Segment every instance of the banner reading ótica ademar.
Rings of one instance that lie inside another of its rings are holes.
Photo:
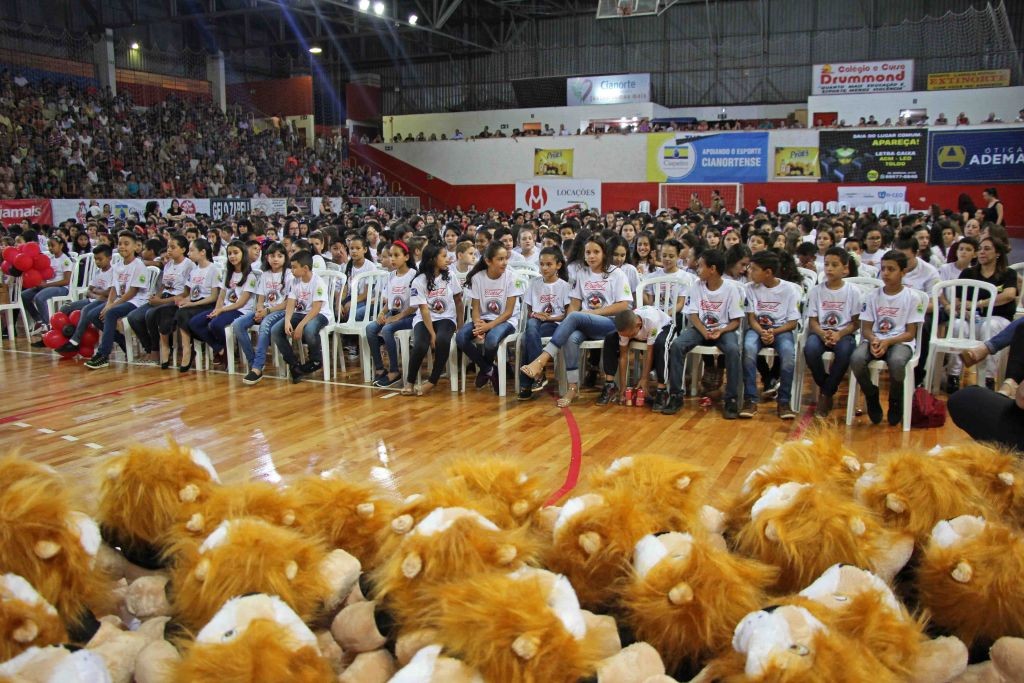
[[[647,135],[648,147],[647,180],[653,182],[767,182],[769,166],[768,132],[697,135],[682,133],[663,133]]]
[[[980,182],[1024,182],[1024,137],[1019,128],[990,131],[969,131],[933,132],[929,134],[929,158],[928,181],[939,183]]]

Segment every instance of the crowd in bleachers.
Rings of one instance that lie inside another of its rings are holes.
[[[0,198],[116,197],[121,198],[205,197],[376,196],[395,193],[380,177],[347,163],[348,147],[343,137],[321,138],[310,148],[292,126],[276,118],[264,125],[237,106],[223,111],[209,103],[187,102],[171,97],[154,107],[134,107],[128,94],[113,96],[96,89],[83,89],[67,83],[31,82],[5,71],[0,72]]]
[[[148,361],[189,372],[204,348],[213,363],[231,367],[245,359],[247,384],[260,382],[269,352],[277,348],[276,371],[296,381],[322,371],[326,380],[338,359],[361,356],[367,382],[411,394],[430,392],[445,373],[454,387],[469,365],[478,389],[491,385],[500,396],[514,379],[520,400],[532,399],[550,380],[548,363],[561,358],[561,405],[570,405],[591,387],[600,405],[638,400],[667,415],[683,410],[692,394],[704,406],[720,400],[724,418],[753,418],[760,402],[775,402],[778,418],[793,419],[803,398],[805,370],[816,384],[816,414],[828,417],[838,388],[855,377],[872,423],[884,420],[873,361],[883,362],[890,376],[888,423],[907,424],[909,388],[942,385],[953,396],[978,389],[959,387],[963,367],[977,365],[980,390],[1019,406],[1024,369],[1024,327],[1018,318],[1021,264],[1010,269],[1008,239],[996,190],[987,190],[989,204],[977,216],[953,210],[899,216],[859,213],[778,215],[761,207],[730,216],[719,201],[649,214],[630,212],[428,212],[421,215],[392,215],[387,212],[242,217],[215,221],[204,215],[175,222],[162,215],[150,224],[92,219],[83,225],[70,221],[49,230],[23,222],[5,237],[5,243],[44,242],[55,271],[52,281],[20,294],[25,310],[35,323],[33,338],[47,331],[50,298],[76,292],[66,306],[84,308],[74,334],[56,351],[73,354],[90,322],[104,333],[86,367],[105,368],[116,344],[130,353],[136,343]],[[929,343],[950,330],[959,335],[972,328],[975,340],[933,361]],[[966,310],[958,308],[965,287],[934,289],[937,282],[960,277],[978,281],[982,297]],[[629,378],[628,349],[648,350],[640,374]],[[87,283],[76,263],[88,254],[98,267]],[[421,382],[420,365],[433,355],[430,378]],[[132,286],[152,266],[155,273],[145,286]],[[410,362],[403,372],[398,360],[408,354]]]

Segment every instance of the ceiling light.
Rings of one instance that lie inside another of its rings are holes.
[[[138,42],[134,42],[130,44],[130,49],[135,50],[139,50],[140,46]]]
[[[322,52],[322,48],[318,46],[313,46],[309,48],[309,52],[313,54],[321,54]]]
[[[418,21],[418,17],[417,15],[413,13],[414,14],[410,14],[408,19],[408,23],[412,25],[416,25]]]
[[[379,16],[383,14],[385,10],[385,6],[384,2],[378,1],[373,4],[373,12]]]
[[[370,0],[359,0],[358,6],[360,10],[365,12],[369,10],[370,4]]]

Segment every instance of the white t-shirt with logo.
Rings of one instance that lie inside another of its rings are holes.
[[[946,280],[959,279],[959,278],[963,270],[957,266],[956,262],[949,263],[945,263],[937,269],[939,280]]]
[[[296,301],[294,312],[303,316],[309,313],[314,303],[318,301],[323,302],[320,308],[319,314],[324,316],[329,324],[333,323],[333,316],[328,296],[328,287],[319,275],[312,273],[309,282],[305,282],[297,278],[293,279],[287,297]]]
[[[388,311],[401,312],[410,307],[410,302],[411,284],[416,276],[416,271],[410,267],[404,275],[398,275],[396,271],[391,271],[388,276],[387,282],[384,291],[386,297],[384,309]]]
[[[697,315],[702,324],[710,331],[725,327],[731,320],[743,318],[745,293],[742,286],[732,281],[724,279],[718,289],[713,291],[709,289],[704,281],[698,280],[691,288],[684,309],[684,315]]]
[[[194,262],[187,258],[183,258],[179,265],[170,260],[164,264],[162,275],[162,289],[164,293],[174,296],[180,295],[184,290],[188,281],[190,273],[195,267]]]
[[[506,269],[498,279],[489,278],[486,270],[478,272],[472,277],[469,289],[465,291],[469,297],[480,302],[480,319],[485,322],[491,321],[498,317],[504,312],[508,298],[516,296],[515,307],[512,315],[507,322],[517,326],[521,299],[526,287],[526,283],[522,277],[515,274],[510,269]]]
[[[363,273],[374,272],[378,270],[377,264],[373,261],[367,258],[364,262],[362,266],[357,266],[350,260],[351,268],[350,272],[346,265],[348,288],[351,296],[351,287],[357,276]],[[359,289],[352,298],[356,299],[366,291],[367,285],[363,282],[359,285]]]
[[[416,276],[411,282],[409,303],[417,308],[413,320],[413,326],[423,321],[420,305],[426,305],[428,309],[432,322],[444,319],[457,322],[457,313],[455,297],[464,291],[459,280],[453,273],[449,272],[449,279],[447,283],[439,274],[434,277],[433,289],[427,290],[426,276],[422,274]]]
[[[799,320],[800,316],[798,308],[802,290],[781,279],[775,286],[770,288],[762,284],[750,283],[746,285],[746,313],[753,313],[760,326],[765,329],[773,329],[790,322]]]
[[[215,264],[211,262],[205,267],[196,266],[191,270],[188,280],[189,299],[193,302],[199,301],[210,296],[214,290],[219,289],[218,276],[218,270]]]
[[[626,276],[622,270],[614,266],[607,272],[596,273],[589,269],[579,274],[573,293],[572,298],[580,300],[583,312],[587,312],[612,305],[621,301],[632,302],[633,298]]]
[[[624,263],[619,267],[626,276],[631,291],[635,292],[638,290],[641,278],[640,273],[634,265],[628,263]]]
[[[146,303],[148,297],[147,287],[148,275],[147,268],[141,258],[136,257],[129,264],[121,263],[112,267],[113,273],[113,284],[116,296],[120,297],[129,289],[133,287],[138,288],[135,295],[127,302],[136,307]]]
[[[861,251],[859,255],[860,263],[870,266],[880,271],[882,257],[886,252],[886,250],[880,249],[873,253],[870,253],[866,251]]]
[[[640,330],[634,337],[625,337],[619,333],[619,346],[624,347],[634,340],[643,341],[649,346],[653,346],[662,329],[671,322],[671,318],[662,310],[654,306],[644,306],[633,311],[642,322]]]
[[[854,317],[859,316],[862,306],[860,288],[844,281],[838,290],[829,289],[823,281],[810,290],[808,297],[807,313],[809,318],[816,318],[820,327],[824,330],[838,331],[851,323]]]
[[[252,297],[264,296],[264,307],[270,309],[283,303],[293,280],[291,269],[283,269],[281,273],[274,273],[270,270],[260,273],[255,286],[250,291]]]
[[[545,313],[554,317],[558,317],[564,314],[569,302],[571,289],[568,282],[559,278],[552,283],[545,283],[542,278],[533,278],[530,283],[529,288],[524,298],[525,303],[529,306],[532,312]]]
[[[112,266],[109,266],[105,271],[98,268],[95,270],[89,286],[97,290],[102,291],[108,290],[112,286],[114,274],[114,270]]]
[[[881,339],[886,339],[905,334],[908,324],[923,323],[927,304],[914,289],[904,286],[899,293],[892,295],[885,294],[884,288],[877,288],[867,297],[862,307],[861,320],[872,322],[872,330],[875,336]],[[904,343],[914,349],[917,341],[913,339]]]
[[[931,288],[935,283],[939,281],[938,270],[932,265],[922,259],[918,258],[916,266],[912,269],[906,271],[903,275],[902,281],[903,285],[931,295]]]
[[[257,282],[258,274],[250,272],[243,281],[242,272],[235,272],[231,275],[225,295],[223,303],[225,306],[235,304],[243,295],[247,291],[249,291],[256,286]],[[255,299],[250,295],[245,304],[238,310],[245,314],[253,311],[255,303]]]
[[[49,256],[50,266],[54,272],[53,279],[58,281],[62,278],[64,273],[73,271],[74,267],[74,263],[70,257],[64,253],[59,256]]]

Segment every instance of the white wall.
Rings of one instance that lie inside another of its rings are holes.
[[[1005,122],[1013,122],[1024,105],[1024,86],[980,89],[943,91],[921,91],[900,93],[818,96],[808,97],[808,121],[813,123],[816,112],[834,112],[849,125],[855,125],[861,116],[866,118],[873,114],[880,123],[890,117],[894,122],[903,108],[925,108],[931,123],[943,112],[952,124],[960,112],[965,112],[972,124],[981,123],[992,111]]]
[[[720,105],[697,107],[691,107],[671,108],[659,107],[662,111],[657,113],[657,117],[692,117],[698,120],[716,121],[724,108],[727,119],[734,120],[773,119],[784,119],[796,111],[807,107],[803,102],[796,104],[768,104],[725,106]]]

